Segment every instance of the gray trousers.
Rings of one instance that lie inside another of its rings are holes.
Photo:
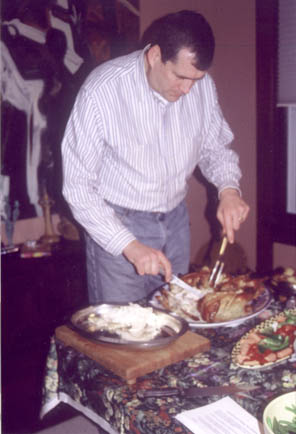
[[[100,247],[90,236],[86,233],[86,248],[89,304],[120,302],[124,303],[137,301],[145,297],[155,289],[164,283],[162,276],[138,275],[133,265],[123,255],[113,256]],[[190,259],[190,232],[188,211],[184,200],[173,210],[167,213],[147,212],[131,210],[114,205],[112,206],[122,222],[135,236],[141,242],[151,247],[163,251],[171,262],[174,274],[184,274],[188,272]]]

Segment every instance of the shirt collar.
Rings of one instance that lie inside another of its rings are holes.
[[[141,100],[143,100],[150,94],[154,100],[155,100],[165,106],[166,106],[171,103],[168,101],[157,92],[151,88],[148,82],[147,77],[145,70],[145,63],[144,58],[145,54],[151,45],[149,44],[141,51],[139,56],[138,59],[136,71],[136,82],[139,83],[140,91],[140,96]]]

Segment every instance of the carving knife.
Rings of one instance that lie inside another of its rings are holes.
[[[169,283],[172,284],[174,284],[184,289],[188,292],[192,294],[198,299],[204,296],[205,294],[205,292],[191,286],[181,279],[175,275],[173,274],[171,279]],[[164,274],[163,270],[161,270],[161,274],[163,275]]]
[[[225,395],[234,394],[238,392],[245,392],[257,389],[259,386],[250,386],[244,385],[240,386],[236,385],[227,385],[225,386],[220,386],[198,387],[190,387],[185,389],[171,387],[163,388],[157,388],[145,390],[139,390],[137,393],[138,398],[141,399],[152,397],[162,397],[179,396],[188,398],[208,396],[217,395]]]

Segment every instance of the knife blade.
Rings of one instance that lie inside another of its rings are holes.
[[[180,287],[190,293],[194,295],[197,300],[205,295],[205,292],[191,286],[177,276],[173,274],[172,273],[172,277],[170,281],[169,280],[169,284],[174,284]],[[164,272],[161,268],[160,273],[160,274],[164,275]]]
[[[178,285],[179,286],[189,292],[195,295],[196,296],[200,295],[203,296],[204,294],[204,293],[196,288],[194,288],[181,279],[175,275],[173,274],[171,279],[169,283]]]
[[[139,390],[137,393],[138,398],[141,399],[152,397],[160,397],[179,396],[188,398],[199,397],[203,397],[215,395],[225,395],[234,394],[242,391],[247,392],[245,391],[255,390],[259,386],[249,386],[228,385],[224,386],[220,386],[198,387],[190,387],[185,389],[181,389],[174,387],[161,388],[161,389],[156,388],[147,390]]]

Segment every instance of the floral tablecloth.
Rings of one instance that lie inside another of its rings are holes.
[[[231,395],[234,400],[258,419],[262,420],[263,411],[267,403],[276,396],[296,389],[296,363],[288,361],[265,369],[242,369],[233,364],[231,360],[232,347],[243,335],[258,323],[283,310],[285,306],[278,301],[272,301],[269,307],[257,317],[249,320],[235,327],[224,327],[194,330],[199,334],[206,336],[211,342],[211,350],[140,377],[134,385],[127,385],[125,381],[74,349],[63,345],[53,337],[47,361],[47,367],[44,387],[42,416],[61,401],[67,402],[95,421],[108,432],[124,434],[129,433],[161,434],[176,433],[183,434],[192,433],[173,417],[183,411],[199,407],[218,400],[221,396],[191,398],[175,397],[137,399],[138,388],[170,387],[209,386],[224,385],[240,383],[258,386],[255,390]]]

